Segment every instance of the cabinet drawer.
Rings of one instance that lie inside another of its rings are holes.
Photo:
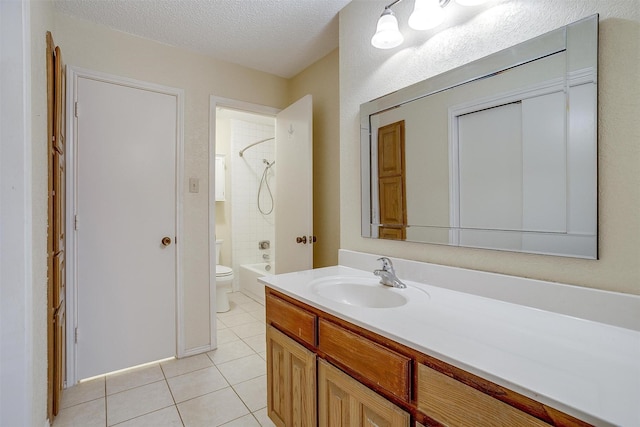
[[[434,420],[451,427],[459,426],[463,427],[502,426],[516,427],[525,426],[548,426],[548,424],[505,403],[464,384],[450,377],[424,365],[420,364],[418,368],[417,402],[419,410]]]
[[[271,294],[266,294],[266,314],[267,322],[276,326],[281,330],[295,337],[314,347],[316,342],[316,337],[315,333],[317,317],[313,314],[299,307]]]
[[[321,319],[319,323],[319,349],[363,382],[369,384],[373,387],[380,387],[405,401],[409,402],[410,382],[410,371],[411,359],[328,321]]]

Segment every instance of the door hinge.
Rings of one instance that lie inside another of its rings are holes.
[[[77,343],[78,341],[78,329],[79,328],[75,327],[74,332],[74,342]]]
[[[78,216],[76,215],[74,215],[74,230],[78,230]]]
[[[78,115],[78,102],[75,102],[74,105],[74,115],[77,119]]]

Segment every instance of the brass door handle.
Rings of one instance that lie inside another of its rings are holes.
[[[171,243],[172,242],[170,237],[166,236],[162,238],[161,242],[163,246],[169,246]]]
[[[306,244],[307,242],[307,237],[305,236],[301,236],[303,237],[296,237],[296,242],[299,243]]]

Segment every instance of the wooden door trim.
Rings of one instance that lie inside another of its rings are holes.
[[[67,147],[66,151],[67,177],[67,253],[66,264],[67,286],[66,311],[67,325],[67,386],[77,383],[77,352],[74,338],[78,320],[77,281],[77,235],[75,227],[77,184],[77,130],[75,112],[75,103],[77,99],[77,82],[80,77],[107,83],[165,94],[176,97],[176,184],[175,205],[176,221],[176,276],[175,280],[176,296],[176,352],[178,357],[189,355],[185,345],[184,314],[184,294],[182,256],[183,217],[184,179],[184,89],[171,87],[104,73],[83,68],[67,65]]]

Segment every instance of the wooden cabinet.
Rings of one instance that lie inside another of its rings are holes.
[[[308,345],[315,346],[316,340],[316,316],[306,310],[299,307],[271,294],[267,294],[265,298],[266,304],[266,316],[270,323],[277,326],[281,330],[295,337]]]
[[[408,427],[410,422],[410,414],[390,402],[341,371],[323,360],[318,360],[318,403],[319,427],[356,427],[375,426],[384,427]]]
[[[279,427],[297,426],[302,427],[311,427],[316,425],[316,355],[279,331],[272,326],[267,326],[267,391],[268,415],[275,424]]]
[[[329,321],[322,319],[319,323],[319,343],[318,347],[328,358],[348,370],[354,376],[366,384],[382,388],[404,401],[409,401],[411,359]]]
[[[448,427],[530,427],[552,426],[585,427],[590,424],[494,383],[361,327],[345,321],[271,289],[266,289],[268,415],[278,427],[308,426],[335,427],[385,426]]]
[[[418,409],[435,421],[450,427],[471,427],[494,426],[514,427],[535,426],[548,426],[548,424],[499,400],[494,398],[424,365],[420,364],[418,368],[418,394],[417,399]]]

